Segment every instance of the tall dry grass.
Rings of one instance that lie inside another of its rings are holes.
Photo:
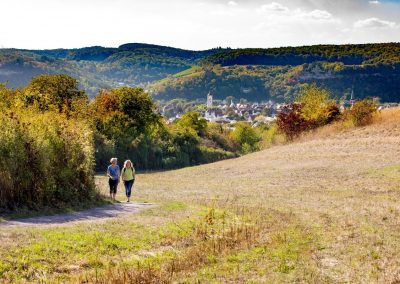
[[[321,127],[309,132],[303,134],[297,141],[302,142],[307,141],[311,139],[317,139],[328,138],[333,137],[339,134],[343,134],[351,132],[356,128],[352,121],[343,119],[345,120],[340,120],[328,125]],[[374,114],[371,122],[367,129],[385,129],[396,128],[400,126],[400,108],[393,108],[389,109],[385,109]],[[358,128],[362,129],[366,127],[366,126]]]

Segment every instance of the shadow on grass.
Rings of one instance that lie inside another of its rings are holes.
[[[112,203],[107,197],[103,196],[99,196],[99,197],[92,201],[83,203],[79,203],[72,205],[68,205],[64,207],[45,207],[34,210],[26,208],[18,208],[14,210],[2,211],[0,209],[0,221],[6,221],[24,219],[45,216],[51,216],[61,214],[65,214],[87,210],[92,208],[104,206],[112,204]]]

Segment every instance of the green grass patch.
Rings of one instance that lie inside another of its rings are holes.
[[[167,202],[159,205],[160,206],[150,208],[143,210],[139,213],[142,216],[156,216],[165,217],[177,212],[182,211],[189,209],[188,205],[182,202],[172,201],[171,202]]]
[[[189,75],[192,75],[197,72],[202,71],[202,68],[199,66],[192,66],[192,67],[181,72],[175,74],[172,76],[176,78],[185,76]]]
[[[239,250],[223,257],[214,257],[212,262],[199,270],[196,275],[191,280],[210,282],[220,279],[229,282],[241,281],[241,279],[247,279],[247,283],[261,283],[263,278],[267,274],[272,283],[278,282],[290,279],[295,280],[298,275],[307,273],[310,278],[314,277],[316,265],[311,257],[312,252],[317,249],[319,241],[318,235],[308,228],[303,227],[299,225],[290,225],[280,230],[271,233],[266,239],[265,244],[259,244],[251,249]]]
[[[167,246],[175,240],[185,238],[192,232],[193,220],[189,220],[169,222],[160,227],[138,222],[131,222],[124,220],[114,220],[106,222],[90,224],[86,223],[70,226],[38,229],[34,228],[22,229],[18,228],[13,229],[15,241],[19,245],[0,246],[0,278],[11,282],[24,280],[31,281],[44,280],[59,281],[70,278],[72,274],[78,272],[84,274],[99,270],[103,270],[113,267],[127,266],[133,263],[143,267],[148,266],[157,267],[168,258],[172,257],[174,253],[168,250],[158,252],[160,247]],[[171,210],[181,210],[187,206],[179,203],[171,203],[164,205]],[[46,274],[45,278],[40,277]]]
[[[368,175],[375,177],[393,180],[397,181],[400,180],[400,165],[392,165],[394,166],[390,166],[379,168],[375,168],[368,171]]]

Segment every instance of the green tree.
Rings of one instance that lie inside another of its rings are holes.
[[[161,117],[156,111],[156,107],[151,98],[143,89],[125,87],[109,91],[103,91],[99,96],[98,95],[90,106],[93,119],[93,123],[98,133],[95,137],[96,148],[100,150],[96,152],[96,157],[98,169],[102,169],[107,165],[107,160],[106,156],[113,153],[122,159],[129,158],[134,160],[139,168],[153,168],[158,163],[158,159],[163,159],[157,156],[160,151],[158,143],[161,138],[157,137],[163,133],[163,126],[161,122]]]
[[[261,139],[256,130],[252,128],[249,124],[243,123],[236,123],[235,128],[231,135],[235,142],[239,144],[243,153],[247,153],[255,151],[258,149],[258,143]]]
[[[207,129],[207,120],[201,117],[199,113],[195,112],[189,112],[185,114],[184,114],[181,119],[177,122],[178,125],[184,128],[190,128],[194,130],[200,137],[204,137],[206,135]]]
[[[117,140],[123,137],[136,137],[145,132],[150,128],[160,123],[160,115],[155,112],[155,106],[149,95],[141,88],[134,88],[125,87],[109,91],[105,91],[95,98],[91,106],[95,124],[98,130],[109,138]]]
[[[87,99],[83,91],[79,91],[77,80],[67,75],[59,74],[54,74],[50,75],[41,75],[33,78],[25,90],[25,102],[29,105],[35,104],[41,111],[54,109],[61,113],[65,113],[69,114],[72,111],[73,101],[78,99],[86,101]]]

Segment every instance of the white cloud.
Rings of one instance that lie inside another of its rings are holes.
[[[270,12],[268,11],[277,12],[288,12],[289,10],[289,8],[281,4],[276,2],[271,2],[273,3],[262,5],[261,8],[258,10],[261,12]]]
[[[381,2],[377,0],[370,0],[369,3],[370,4],[377,5],[381,4]]]
[[[270,17],[269,18],[273,17],[275,19],[280,18],[287,22],[299,21],[304,22],[308,21],[331,22],[338,22],[338,20],[334,18],[332,14],[329,11],[317,9],[309,11],[301,8],[291,9],[283,5],[276,2],[271,2],[273,3],[263,5],[257,10],[259,14],[265,15]]]
[[[316,9],[318,10],[314,10],[306,14],[308,16],[313,19],[320,20],[329,20],[333,19],[333,18],[332,14],[327,11]]]
[[[394,22],[383,20],[374,17],[372,18],[365,19],[363,20],[359,20],[354,23],[354,27],[357,28],[377,29],[394,28],[396,27],[396,23]]]
[[[229,1],[228,4],[230,6],[238,6],[238,3],[234,1]]]

